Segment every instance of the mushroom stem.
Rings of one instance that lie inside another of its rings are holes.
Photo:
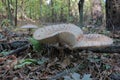
[[[29,27],[28,31],[28,35],[31,36],[31,29]]]

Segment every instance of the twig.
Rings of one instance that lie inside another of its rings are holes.
[[[98,53],[120,53],[120,45],[113,45],[106,47],[94,48],[86,48],[86,50],[87,50]],[[84,50],[84,48],[82,49],[78,48],[80,49],[76,49],[80,51]]]
[[[91,51],[97,53],[120,53],[120,45],[119,45],[113,44],[115,45],[111,45],[106,47],[89,47],[83,48],[81,47],[76,49],[72,49],[74,51],[81,51],[86,50]],[[52,47],[56,49],[57,49],[61,48],[57,46],[50,46],[48,47]],[[64,51],[66,49],[72,50],[71,49],[67,47],[64,47]]]
[[[30,45],[32,44],[28,44],[26,45],[15,50],[14,50],[7,55],[11,55],[14,54],[18,54],[23,51],[24,51],[32,46]]]
[[[19,48],[25,45],[29,44],[29,42],[27,41],[12,41],[14,42],[6,43],[7,42],[0,43],[0,52],[4,51],[5,50],[11,50]]]

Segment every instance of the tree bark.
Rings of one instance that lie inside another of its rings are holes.
[[[111,31],[116,32],[116,31],[120,31],[120,0],[106,0],[106,28]]]

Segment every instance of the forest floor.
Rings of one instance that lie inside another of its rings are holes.
[[[6,55],[6,54],[11,52],[11,50],[7,51],[5,50],[0,53],[0,80],[120,80],[120,53],[95,53],[91,51],[84,50],[80,52],[81,51],[63,50],[61,53],[61,50],[53,48],[49,46],[43,46],[39,51],[35,51],[34,48],[29,48],[23,51],[19,52],[19,54],[15,53],[12,55]],[[25,37],[15,39],[18,40],[27,40],[29,39],[27,38],[31,36],[25,36]],[[0,44],[0,49],[2,48],[6,48],[1,45]],[[119,42],[115,44],[120,44]],[[21,24],[18,26],[21,26],[22,22]],[[119,38],[116,40],[120,40]],[[93,31],[94,30],[89,30],[91,31]],[[10,42],[12,41],[10,40],[9,40]],[[33,43],[35,43],[34,40]],[[25,22],[24,24],[26,24]],[[38,23],[37,25],[39,25]],[[49,25],[48,23],[47,25]],[[90,29],[86,29],[88,30]],[[9,49],[11,49],[10,47]],[[12,51],[14,51],[13,49]]]

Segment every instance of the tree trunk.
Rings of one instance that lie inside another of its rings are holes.
[[[15,15],[15,26],[17,26],[17,4],[18,0],[16,0],[16,4]]]
[[[51,0],[51,9],[52,17],[51,15],[52,21],[53,23],[54,21],[54,0]]]
[[[42,0],[40,0],[40,18],[42,18]]]
[[[7,5],[8,10],[7,8],[8,12],[8,17],[10,21],[10,24],[13,25],[12,12],[11,14],[10,2],[11,1],[7,0],[8,2],[7,1],[8,7]]]
[[[106,0],[106,28],[111,31],[115,32],[116,30],[116,32],[119,31],[120,31],[120,0]]]
[[[63,13],[63,7],[61,5],[60,17],[60,22],[63,22],[64,20],[64,19],[63,16],[64,18]]]
[[[92,17],[92,21],[93,25],[97,27],[97,26],[101,26],[102,25],[102,21],[103,17],[102,10],[101,1],[99,0],[91,0],[92,6],[92,13],[91,11]]]
[[[68,10],[69,18],[71,15],[71,4],[70,0],[68,0]]]
[[[83,8],[84,0],[79,0],[78,6],[79,10],[80,20],[80,26],[83,26]]]

